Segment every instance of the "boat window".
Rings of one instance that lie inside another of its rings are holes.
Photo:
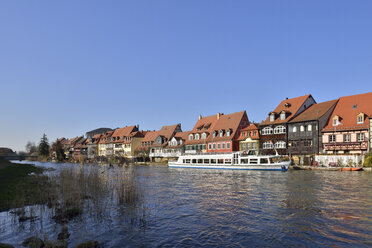
[[[268,158],[261,158],[260,161],[261,164],[268,164]]]
[[[258,164],[258,159],[250,159],[250,164]]]
[[[241,159],[241,164],[248,164],[248,159]]]
[[[204,159],[204,164],[209,164],[209,159]]]
[[[211,164],[216,164],[216,159],[211,159]]]
[[[231,164],[231,159],[225,159],[225,164]]]
[[[183,159],[183,163],[185,164],[186,163],[186,159]]]
[[[224,160],[222,159],[218,159],[218,164],[223,164],[224,162]]]
[[[196,159],[192,159],[192,163],[195,164],[196,163]]]
[[[279,159],[277,158],[271,158],[269,159],[271,164],[276,163],[280,162],[279,161]]]
[[[200,164],[204,162],[203,161],[202,159],[198,159],[198,163]]]
[[[186,163],[190,163],[190,159],[186,159]]]

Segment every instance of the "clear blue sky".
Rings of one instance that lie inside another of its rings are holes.
[[[159,129],[163,125],[181,123],[185,131],[192,128],[199,115],[210,115],[218,112],[229,113],[246,110],[250,120],[261,121],[281,100],[311,93],[317,102],[329,100],[344,96],[372,91],[372,1],[313,0],[305,1],[261,1],[171,0],[95,1],[91,0],[55,1],[1,0],[0,5],[0,145],[22,151],[27,141],[38,141],[44,132],[52,140],[62,136],[71,138],[99,127],[117,127],[139,123],[141,129]]]

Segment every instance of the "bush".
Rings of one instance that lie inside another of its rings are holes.
[[[372,154],[370,155],[366,155],[365,160],[363,164],[364,167],[372,167]]]

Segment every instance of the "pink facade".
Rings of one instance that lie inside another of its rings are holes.
[[[369,140],[369,135],[368,130],[356,130],[352,131],[347,131],[339,132],[341,131],[331,132],[323,132],[322,137],[323,148],[326,153],[352,154],[356,154],[356,153],[360,154],[368,150]]]

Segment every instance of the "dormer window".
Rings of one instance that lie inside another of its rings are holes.
[[[363,124],[364,122],[364,115],[365,114],[361,113],[357,116],[357,124]]]
[[[286,113],[283,111],[280,115],[280,120],[285,120],[286,118]]]
[[[334,116],[333,119],[333,126],[336,126],[340,124],[339,120],[339,116]]]
[[[190,134],[189,136],[189,140],[192,141],[193,139],[193,134]]]
[[[195,134],[195,140],[199,140],[200,139],[200,135],[199,134]]]
[[[219,135],[221,137],[223,137],[224,133],[224,130],[220,130]]]
[[[288,108],[292,105],[290,103],[286,103],[283,105],[287,108]]]
[[[206,138],[206,133],[202,133],[201,138],[201,139],[205,140]]]
[[[273,112],[270,116],[270,122],[273,122],[275,119],[275,115]]]
[[[226,135],[229,136],[231,135],[231,131],[233,130],[229,129],[228,128]]]
[[[213,131],[213,137],[214,139],[217,135],[217,131]]]

